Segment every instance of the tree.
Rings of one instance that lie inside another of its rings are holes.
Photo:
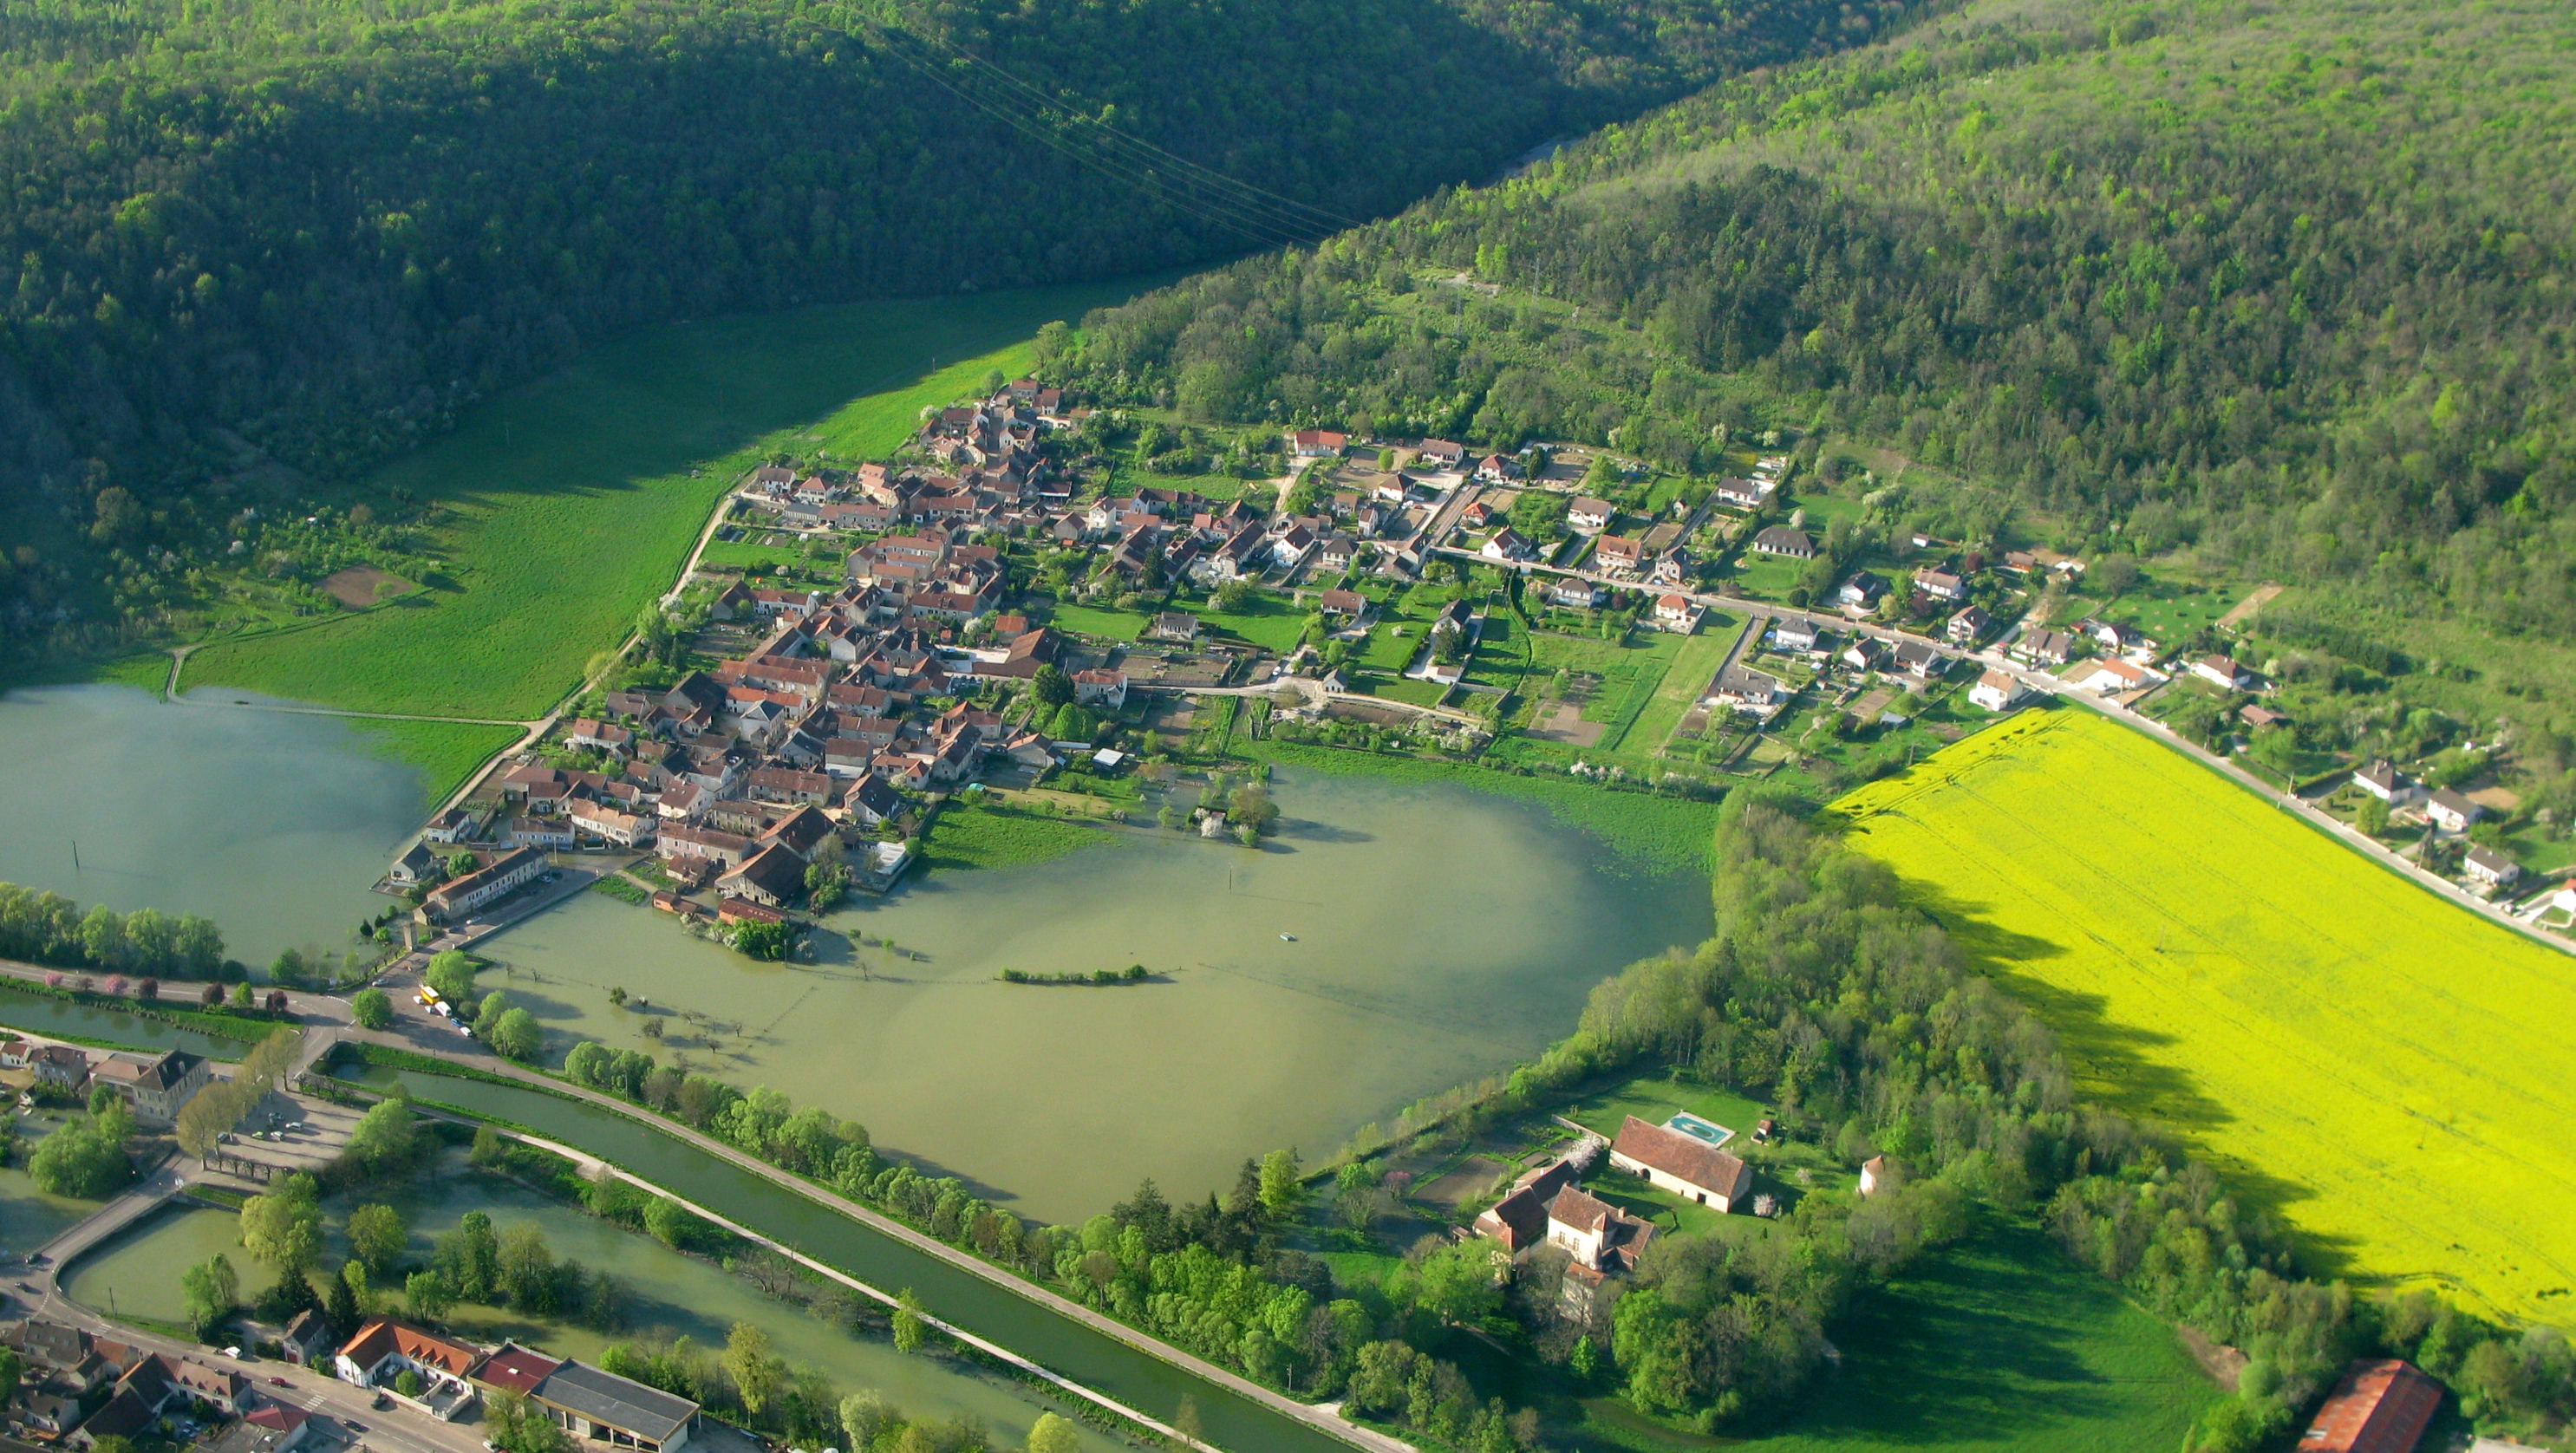
[[[491,1020],[489,1027],[477,1030],[495,1052],[515,1061],[534,1062],[543,1052],[543,1030],[533,1015],[524,1008],[511,1007]]]
[[[532,1225],[517,1225],[500,1235],[495,1251],[495,1293],[517,1309],[542,1314],[555,1311],[556,1263],[540,1229]]]
[[[735,1322],[729,1331],[726,1349],[720,1360],[727,1375],[731,1378],[746,1410],[756,1418],[770,1403],[785,1383],[786,1371],[783,1361],[775,1355],[767,1333],[749,1322]]]
[[[434,1322],[442,1320],[455,1302],[454,1289],[443,1272],[434,1267],[412,1272],[405,1282],[405,1297],[408,1310],[415,1317]]]
[[[1042,1413],[1032,1428],[1027,1443],[1027,1453],[1079,1453],[1081,1442],[1077,1427],[1069,1420],[1053,1412]]]
[[[1471,1324],[1501,1309],[1502,1300],[1501,1280],[1508,1260],[1496,1243],[1481,1238],[1445,1245],[1422,1260],[1410,1281],[1416,1307],[1441,1321],[1452,1324]]]
[[[322,1188],[302,1171],[276,1179],[266,1192],[242,1203],[242,1240],[252,1256],[285,1273],[298,1273],[322,1261]]]
[[[208,1340],[215,1329],[232,1315],[239,1299],[239,1282],[237,1273],[227,1258],[219,1253],[190,1268],[182,1274],[183,1307],[193,1334],[203,1341]]]
[[[466,1212],[456,1231],[440,1238],[435,1253],[437,1264],[460,1299],[479,1302],[492,1300],[499,1296],[499,1244],[489,1214],[480,1210]]]
[[[344,1339],[353,1334],[361,1323],[362,1311],[358,1299],[349,1281],[343,1275],[325,1278],[324,1315],[336,1338]]]
[[[1074,685],[1069,675],[1052,664],[1040,665],[1032,679],[1030,689],[1033,699],[1042,706],[1051,709],[1060,708],[1074,699]]]
[[[891,1319],[893,1339],[897,1350],[908,1353],[918,1350],[926,1337],[926,1325],[921,1304],[916,1294],[908,1287],[899,1295],[897,1307]]]
[[[23,1378],[24,1364],[22,1357],[13,1349],[0,1347],[0,1405],[14,1398]]]
[[[461,1012],[472,1001],[475,991],[475,966],[470,956],[460,950],[446,950],[432,957],[425,974],[425,983],[437,994]]]
[[[2390,815],[2388,803],[2374,796],[2364,796],[2356,812],[2356,824],[2363,832],[2375,837],[2382,835],[2387,831]]]
[[[1265,1214],[1274,1221],[1287,1220],[1303,1205],[1306,1195],[1299,1159],[1294,1149],[1275,1149],[1264,1157],[1260,1169],[1260,1201]]]
[[[489,1417],[493,1432],[492,1442],[505,1453],[572,1453],[573,1441],[547,1414],[530,1409],[523,1394],[511,1391],[496,1393],[488,1405]]]
[[[393,1007],[390,995],[380,988],[371,987],[360,991],[351,998],[350,1005],[353,1019],[358,1026],[373,1031],[382,1031],[390,1028],[393,1022]]]
[[[36,1186],[47,1193],[84,1199],[105,1199],[124,1187],[133,1174],[127,1148],[134,1129],[130,1110],[111,1094],[107,1103],[49,1135],[35,1148],[28,1166]]]
[[[648,1233],[667,1246],[686,1251],[700,1239],[707,1224],[678,1202],[669,1198],[656,1196],[647,1203],[643,1215],[644,1226]]]
[[[408,1228],[402,1215],[391,1206],[367,1203],[350,1212],[345,1231],[350,1250],[377,1277],[390,1277],[402,1260],[408,1245]]]
[[[793,946],[793,932],[787,923],[746,921],[736,925],[729,939],[730,946],[746,956],[760,961],[781,962],[786,960]]]
[[[340,1164],[359,1176],[378,1176],[408,1167],[417,1152],[417,1128],[409,1104],[398,1097],[379,1102],[361,1116],[340,1156]]]
[[[838,1419],[852,1453],[872,1448],[880,1434],[902,1420],[882,1393],[874,1390],[862,1390],[845,1396],[838,1406]]]

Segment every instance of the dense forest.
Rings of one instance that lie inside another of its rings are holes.
[[[0,563],[0,630],[14,654],[102,645],[140,622],[115,620],[103,582],[163,574],[227,540],[224,525],[418,441],[469,401],[629,328],[708,313],[1128,275],[1318,236],[1725,74],[1862,40],[1905,13],[1901,1],[1304,0],[1225,6],[1154,0],[1077,6],[946,0],[925,10],[775,3],[356,4],[277,0],[232,7],[33,0],[0,6],[0,496],[10,548]]]
[[[2426,0],[2136,5],[1983,2],[1858,52],[1727,81],[1630,126],[1613,126],[1522,180],[1442,196],[1309,251],[1248,261],[1103,314],[1056,344],[1055,371],[1115,397],[1162,397],[1208,417],[1313,418],[1510,443],[1541,434],[1610,442],[1676,467],[1709,466],[1721,432],[1782,425],[1858,435],[1993,488],[1993,505],[2047,519],[2059,545],[2147,554],[2189,542],[2206,562],[2280,579],[2349,581],[2392,598],[2438,600],[2500,629],[2576,629],[2576,476],[2567,421],[2576,415],[2576,11],[2540,0],[2509,0],[2468,13]]]

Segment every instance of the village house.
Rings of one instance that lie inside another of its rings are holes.
[[[574,827],[621,847],[633,847],[650,842],[659,827],[656,817],[621,811],[602,803],[581,799],[573,802],[569,817]]]
[[[1302,459],[1325,458],[1339,458],[1349,445],[1347,434],[1317,429],[1295,431],[1290,436],[1290,451],[1293,457]]]
[[[1605,588],[1589,580],[1572,576],[1561,576],[1551,580],[1543,596],[1549,605],[1572,608],[1589,609],[1597,607],[1608,593]]]
[[[2031,663],[2046,666],[2062,666],[2072,659],[2075,647],[2074,638],[2066,631],[2051,628],[2037,627],[2024,630],[2009,650],[2011,655]]]
[[[36,1083],[59,1090],[76,1091],[87,1081],[91,1069],[85,1052],[73,1046],[62,1044],[48,1044],[35,1051],[29,1059]]]
[[[2520,878],[2523,871],[2519,863],[2509,856],[2483,845],[2471,845],[2464,855],[2464,869],[2473,881],[2496,887],[2510,886]]]
[[[1631,1272],[1656,1231],[1654,1225],[1617,1209],[1573,1185],[1565,1185],[1547,1203],[1546,1242],[1567,1251],[1577,1269],[1598,1274]]]
[[[1634,538],[1606,535],[1597,537],[1593,559],[1594,568],[1609,573],[1634,573],[1642,564],[1645,552],[1641,541]]]
[[[2193,675],[2229,690],[2239,689],[2247,683],[2248,676],[2234,659],[2220,655],[2204,655],[2194,660],[2189,667]]]
[[[1666,593],[1658,598],[1655,608],[1655,622],[1664,629],[1688,635],[1696,630],[1702,613],[1700,607],[1688,597],[1677,593]]]
[[[204,1058],[173,1049],[156,1056],[121,1052],[108,1055],[91,1070],[92,1083],[107,1087],[128,1103],[139,1126],[156,1131],[174,1126],[181,1110],[209,1081],[212,1069]]]
[[[1201,623],[1195,615],[1179,611],[1164,611],[1156,615],[1145,634],[1152,639],[1186,645],[1194,644],[1201,633]]]
[[[1962,598],[1965,593],[1964,583],[1959,576],[1938,570],[1925,570],[1915,573],[1914,582],[1916,590],[1923,596],[1937,600],[1954,600]]]
[[[570,818],[550,816],[542,817],[530,815],[514,819],[509,832],[510,846],[543,849],[569,849],[574,846],[576,833]]]
[[[1586,533],[1595,533],[1608,529],[1617,516],[1616,507],[1605,501],[1587,496],[1579,496],[1570,503],[1566,517],[1569,528]]]
[[[1080,704],[1113,712],[1123,708],[1131,682],[1126,672],[1117,668],[1095,667],[1075,672],[1072,678],[1075,700]]]
[[[2440,829],[2451,832],[2463,832],[2485,814],[2482,805],[2448,787],[2434,792],[2425,806],[2425,816]]]
[[[1744,1161],[1708,1142],[1665,1126],[1656,1126],[1632,1115],[1625,1118],[1610,1151],[1611,1165],[1646,1179],[1650,1184],[1727,1214],[1751,1192],[1752,1172]]]
[[[1813,539],[1803,531],[1782,525],[1775,525],[1764,528],[1756,534],[1750,546],[1757,552],[1799,559],[1813,559],[1818,552]]]
[[[1982,637],[1991,624],[1991,618],[1987,612],[1975,605],[1970,605],[1948,617],[1946,633],[1949,640],[1959,645],[1972,645]]]
[[[1909,639],[1901,642],[1894,649],[1891,659],[1894,669],[1919,681],[1931,681],[1941,676],[1947,668],[1948,660],[1939,650],[1927,642]]]
[[[783,907],[804,891],[805,860],[783,844],[773,843],[748,858],[716,881],[721,893],[772,907]]]
[[[1477,1235],[1499,1241],[1507,1251],[1518,1253],[1547,1239],[1547,1207],[1559,1191],[1579,1178],[1579,1170],[1571,1161],[1559,1159],[1525,1172],[1516,1180],[1511,1190],[1476,1218],[1472,1228]]]
[[[1996,668],[1987,668],[1968,694],[1971,703],[1987,711],[2000,712],[2008,710],[2026,697],[2028,693],[2019,678],[2009,672]]]
[[[1477,552],[1485,559],[1504,562],[1516,562],[1528,559],[1532,552],[1529,542],[1509,526],[1494,531]]]
[[[1709,707],[1726,706],[1758,713],[1767,712],[1786,700],[1787,692],[1778,678],[1738,663],[1725,666],[1712,682],[1702,704]]]
[[[415,841],[388,869],[388,881],[394,885],[406,887],[419,884],[435,876],[438,869],[438,859],[425,841]]]
[[[1324,615],[1336,618],[1346,623],[1357,623],[1365,617],[1371,606],[1369,599],[1355,591],[1335,588],[1322,591],[1318,599],[1318,608]]]
[[[1454,470],[1461,467],[1466,457],[1466,449],[1461,443],[1438,439],[1429,439],[1421,442],[1414,450],[1417,459],[1443,470]]]
[[[1874,1155],[1862,1163],[1859,1174],[1857,1186],[1858,1194],[1865,1198],[1892,1184],[1889,1163],[1883,1155]]]
[[[1843,582],[1837,593],[1840,604],[1847,610],[1867,611],[1874,608],[1888,588],[1886,581],[1870,571],[1862,570],[1854,573]]]
[[[467,1377],[481,1356],[475,1347],[390,1318],[378,1317],[369,1319],[334,1357],[335,1376],[361,1388],[388,1389],[405,1370],[417,1374],[428,1391],[420,1401],[435,1415],[450,1422],[469,1408],[476,1394]]]
[[[504,896],[541,875],[547,869],[547,855],[539,849],[524,847],[507,852],[489,865],[431,890],[421,909],[430,922],[445,922],[454,920]]]
[[[2077,689],[2109,694],[2123,693],[2159,683],[2167,678],[2152,668],[2120,657],[2090,659],[2074,663],[2058,672],[2058,679]]]
[[[210,1441],[200,1445],[204,1453],[299,1453],[302,1449],[324,1447],[329,1438],[325,1430],[326,1420],[292,1404],[264,1403],[243,1414],[240,1420]]]
[[[2392,805],[2402,805],[2414,799],[2420,789],[2416,783],[2383,759],[2372,763],[2354,773],[2351,779],[2354,786]]]
[[[1737,477],[1721,477],[1714,486],[1713,495],[1718,504],[1749,510],[1759,509],[1771,498],[1777,487],[1774,480]]]
[[[1801,617],[1780,617],[1774,619],[1766,634],[1766,639],[1771,646],[1781,651],[1811,652],[1817,649],[1822,636],[1820,630],[1812,621]]]

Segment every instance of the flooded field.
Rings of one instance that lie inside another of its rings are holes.
[[[0,840],[0,878],[127,911],[147,907],[207,915],[221,926],[231,958],[262,965],[287,945],[339,946],[355,921],[388,901],[367,891],[401,840],[419,825],[423,791],[418,771],[370,753],[352,729],[335,718],[166,704],[132,687],[102,684],[14,691],[0,697],[0,800],[8,804]]]
[[[485,983],[527,1003],[551,1028],[659,1053],[741,1084],[763,1083],[867,1124],[881,1145],[950,1171],[1044,1219],[1080,1218],[1125,1195],[1147,1174],[1181,1197],[1230,1183],[1242,1158],[1288,1144],[1316,1157],[1417,1097],[1505,1066],[1568,1031],[1590,986],[1631,959],[1705,937],[1708,899],[1698,880],[1639,881],[1602,872],[1597,844],[1529,805],[1454,788],[1294,773],[1276,782],[1286,830],[1259,851],[1156,831],[1131,833],[1039,867],[934,874],[831,919],[813,964],[762,965],[684,934],[666,917],[591,894],[492,941]],[[1153,980],[1112,989],[1002,984],[999,971],[1082,972],[1142,963]]]
[[[448,1320],[460,1333],[488,1344],[510,1337],[559,1355],[593,1358],[611,1341],[652,1333],[690,1337],[701,1346],[720,1351],[733,1321],[754,1320],[770,1333],[779,1356],[821,1371],[843,1392],[876,1388],[911,1416],[980,1419],[1006,1447],[1020,1444],[1038,1415],[1049,1408],[999,1380],[935,1357],[899,1353],[882,1337],[854,1337],[762,1294],[739,1277],[538,1195],[518,1183],[476,1172],[453,1156],[440,1173],[384,1198],[411,1221],[414,1258],[426,1258],[435,1236],[454,1229],[466,1210],[485,1209],[499,1230],[530,1223],[540,1229],[557,1258],[613,1272],[625,1286],[628,1328],[620,1335],[470,1303],[456,1308]],[[184,1318],[177,1285],[182,1270],[220,1251],[241,1269],[246,1293],[267,1284],[272,1274],[246,1258],[230,1211],[195,1209],[164,1213],[80,1264],[69,1279],[69,1294],[86,1305],[170,1321]],[[338,1226],[352,1204],[336,1200],[328,1205],[336,1259]],[[1120,1446],[1086,1432],[1086,1449]]]

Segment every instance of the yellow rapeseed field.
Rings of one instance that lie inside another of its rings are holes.
[[[2186,1135],[2250,1195],[2288,1217],[2333,1270],[2365,1280],[2447,1286],[2492,1310],[2576,1324],[2576,959],[2523,939],[2375,864],[2179,753],[2125,727],[2079,711],[2031,712],[1845,799],[1857,845],[1893,864],[1989,973],[2033,1004],[2060,1032],[2090,1096]]]

